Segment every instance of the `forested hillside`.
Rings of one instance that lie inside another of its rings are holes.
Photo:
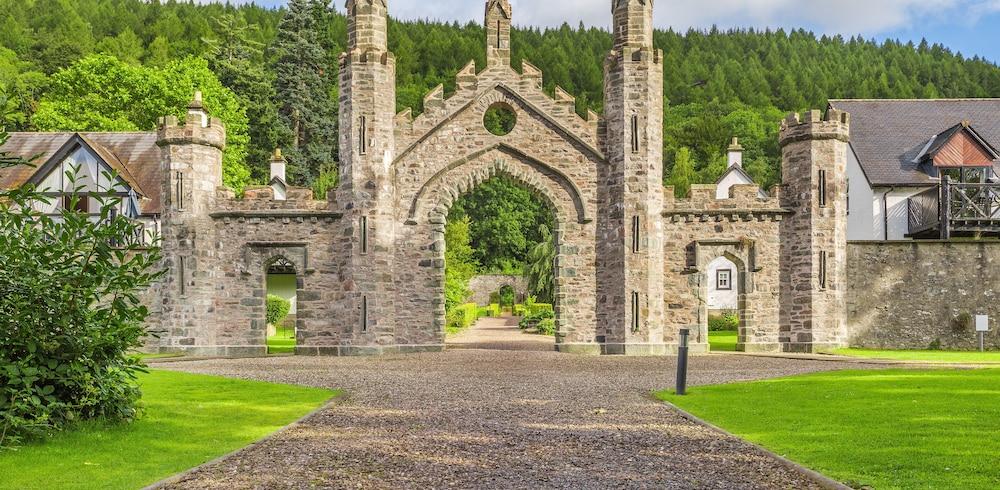
[[[299,12],[280,26],[288,10],[269,10],[258,7],[133,0],[0,0],[0,88],[3,92],[2,121],[8,130],[36,130],[35,115],[54,89],[54,75],[93,53],[111,55],[124,63],[159,68],[189,57],[205,57],[224,85],[233,90],[249,113],[247,164],[253,171],[249,179],[263,179],[269,146],[294,144],[297,132],[302,149],[292,167],[297,183],[308,183],[331,171],[336,149],[332,138],[336,117],[336,59],[346,43],[346,18],[314,1],[294,0]],[[722,152],[730,136],[741,136],[747,149],[750,173],[766,184],[778,182],[775,125],[783,112],[823,106],[828,98],[1000,97],[1000,69],[992,64],[954,54],[944,46],[873,42],[855,38],[817,37],[807,32],[712,31],[708,32],[656,32],[655,44],[665,52],[666,133],[666,167],[672,171],[680,148],[690,148],[690,158],[682,158],[677,183],[711,181],[722,169]],[[484,33],[481,26],[422,22],[391,23],[390,47],[398,57],[398,106],[419,109],[423,95],[438,83],[453,86],[453,75],[471,58],[484,66]],[[564,26],[557,29],[516,29],[512,36],[514,65],[526,58],[545,72],[545,87],[551,91],[556,84],[578,96],[579,111],[602,108],[602,60],[612,44],[610,35],[600,29]],[[302,95],[283,88],[311,62],[319,65],[310,83],[322,87],[326,107],[303,107]],[[288,47],[304,39],[317,47],[312,58],[289,52]],[[78,121],[66,121],[67,129],[88,129]],[[57,129],[49,115],[43,129]],[[72,103],[62,92],[60,103]]]

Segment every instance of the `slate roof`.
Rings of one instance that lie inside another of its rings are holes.
[[[10,189],[24,184],[76,135],[92,147],[98,155],[119,172],[124,179],[137,188],[136,192],[146,197],[148,201],[143,202],[143,214],[159,214],[161,210],[161,190],[160,149],[156,144],[157,136],[155,132],[85,133],[63,132],[65,133],[10,133],[8,141],[1,147],[0,151],[26,158],[39,157],[33,161],[35,167],[22,166],[0,170],[0,188]]]
[[[944,132],[965,121],[969,121],[986,143],[995,148],[1000,147],[1000,99],[935,99],[931,100],[830,100],[830,107],[849,112],[851,116],[851,144],[870,183],[874,186],[916,186],[936,183],[938,178],[932,177],[933,169],[914,161],[927,146],[931,138]],[[1000,171],[1000,161],[994,168]]]

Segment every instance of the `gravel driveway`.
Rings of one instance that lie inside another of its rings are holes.
[[[156,368],[344,389],[348,395],[340,402],[266,443],[195,473],[172,488],[574,488],[811,488],[811,484],[742,441],[720,435],[690,422],[650,397],[650,391],[673,386],[674,358],[585,357],[538,351],[451,349],[443,353],[389,356],[376,358],[308,358],[298,357],[165,363]],[[757,379],[817,371],[861,367],[856,364],[733,356],[704,356],[691,359],[691,384],[707,384]]]

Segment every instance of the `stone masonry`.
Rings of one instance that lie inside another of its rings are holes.
[[[478,68],[473,61],[457,73],[455,93],[446,96],[441,85],[425,96],[423,113],[395,112],[395,57],[387,48],[387,0],[348,0],[349,48],[340,58],[340,185],[327,201],[316,201],[309,190],[290,188],[282,201],[268,187],[249,189],[241,200],[222,187],[221,166],[225,129],[195,101],[185,120],[163,119],[159,133],[164,173],[163,245],[168,278],[151,291],[159,338],[150,339],[149,350],[214,355],[259,355],[265,353],[265,277],[267,268],[278,261],[295,269],[298,282],[297,353],[307,355],[359,355],[444,349],[444,226],[454,200],[496,175],[505,175],[523,184],[553,209],[556,220],[556,276],[557,350],[589,354],[663,355],[676,352],[679,328],[694,328],[694,350],[707,349],[706,265],[722,255],[739,265],[740,348],[757,351],[806,350],[845,342],[846,217],[843,202],[849,116],[836,112],[789,117],[781,130],[786,185],[763,199],[755,186],[737,186],[728,199],[716,199],[714,186],[695,186],[690,198],[678,199],[662,185],[662,120],[664,56],[652,43],[653,0],[613,0],[614,45],[605,62],[605,114],[577,115],[575,99],[558,86],[551,95],[543,90],[542,73],[526,60],[518,73],[510,64],[511,4],[506,0],[488,0],[485,11],[487,64]],[[503,107],[517,115],[511,133],[500,137],[485,130],[483,116],[491,107]],[[829,198],[819,203],[820,188]]]

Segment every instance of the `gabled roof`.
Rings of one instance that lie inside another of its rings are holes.
[[[718,186],[720,184],[731,174],[735,174],[741,178],[747,185],[756,184],[753,178],[744,170],[740,164],[734,164],[729,167],[717,180],[715,184]],[[766,197],[767,193],[762,189],[760,189],[758,194],[762,197]]]
[[[934,99],[930,100],[830,100],[830,107],[851,113],[851,145],[866,175],[873,186],[911,186],[928,185],[937,182],[933,169],[921,163],[918,157],[928,148],[928,140],[963,121],[969,121],[983,141],[995,149],[1000,143],[1000,99]]]
[[[27,159],[37,156],[34,167],[21,166],[0,170],[0,188],[8,189],[18,187],[27,183],[38,174],[41,179],[45,173],[41,171],[55,159],[76,141],[89,147],[139,193],[148,199],[143,208],[144,214],[159,214],[161,210],[161,192],[160,149],[156,144],[157,134],[152,132],[92,133],[10,133],[8,141],[1,147],[0,151]]]
[[[968,121],[964,121],[935,136],[930,140],[926,149],[922,154],[918,156],[917,161],[924,163],[938,164],[935,159],[941,154],[943,150],[947,150],[950,144],[957,137],[961,135],[967,136],[966,142],[970,140],[974,144],[975,156],[983,159],[983,164],[997,160],[1000,156],[995,148],[982,137],[971,125]],[[965,162],[969,163],[967,159]]]

